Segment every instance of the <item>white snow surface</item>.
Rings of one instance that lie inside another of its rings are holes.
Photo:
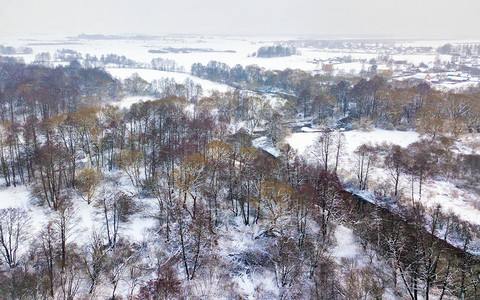
[[[275,147],[273,142],[270,138],[263,136],[256,139],[252,140],[252,145],[257,148],[261,149],[269,153],[275,157],[277,157],[280,155],[280,151]]]
[[[334,257],[338,260],[343,258],[352,259],[356,259],[362,255],[362,251],[358,242],[356,238],[351,229],[343,225],[340,225],[336,227],[334,235],[335,236],[336,244],[332,252],[333,257]]]
[[[385,130],[376,128],[371,131],[365,131],[355,130],[343,132],[345,139],[345,151],[346,155],[350,155],[361,145],[365,143],[377,144],[388,143],[406,147],[412,143],[418,141],[420,136],[418,133],[411,131]],[[313,146],[316,140],[321,134],[310,128],[309,132],[294,133],[285,139],[293,148],[297,150],[299,154],[304,155],[308,154],[308,147]]]
[[[252,224],[245,226],[241,217],[236,217],[232,223],[227,222],[219,230],[224,233],[219,234],[218,247],[222,257],[227,258],[245,255],[246,252],[253,251],[265,251],[259,244],[259,240],[255,240],[263,230],[258,224]],[[239,288],[248,299],[255,299],[255,292],[258,288],[275,296],[278,292],[278,288],[276,284],[274,274],[266,270],[251,268],[249,273],[245,272],[234,277],[234,279]]]
[[[0,209],[9,208],[20,208],[27,209],[30,205],[29,197],[30,199],[30,193],[28,189],[24,186],[20,186],[16,187],[0,187]]]
[[[31,235],[32,237],[43,229],[49,221],[55,218],[55,214],[52,209],[41,207],[35,204],[32,200],[31,194],[29,188],[24,185],[20,185],[16,187],[4,187],[0,188],[0,209],[13,208],[20,208],[26,210],[30,219]],[[97,231],[103,227],[103,216],[96,213],[93,204],[88,205],[87,202],[79,197],[74,197],[75,225],[76,223],[71,239],[80,244],[88,242],[90,235],[93,231]],[[132,217],[130,222],[122,226],[124,227],[121,231],[122,235],[136,242],[141,242],[144,236],[145,230],[153,226],[155,220],[143,218],[141,215],[137,214]]]
[[[154,100],[154,97],[148,96],[127,96],[118,101],[117,101],[109,103],[110,105],[119,107],[120,108],[130,108],[130,106],[136,103],[143,102],[150,100]]]
[[[456,186],[451,181],[428,179],[422,188],[422,203],[428,207],[433,207],[440,204],[445,212],[452,212],[456,214],[461,218],[474,224],[480,225],[480,211],[478,201],[478,195],[466,191]],[[356,158],[354,153],[357,148],[364,143],[377,144],[388,143],[406,147],[420,139],[420,134],[412,131],[395,131],[379,129],[375,129],[371,131],[363,131],[355,130],[344,132],[345,138],[345,148],[340,160],[340,165],[339,176],[344,182],[355,181]],[[311,131],[309,132],[294,133],[285,140],[301,155],[308,159],[316,159],[312,154],[312,148],[316,140],[322,133]],[[367,191],[356,191],[354,185],[350,190],[365,197],[365,199],[372,201],[373,197],[372,191],[385,185],[390,183],[390,176],[387,170],[382,168],[380,161],[373,168],[369,180],[369,186]],[[480,137],[475,134],[471,134],[460,137],[456,144],[456,152],[467,153],[465,154],[478,153],[480,150]],[[400,182],[400,192],[409,193],[410,185],[408,178],[404,176]],[[418,186],[414,195],[418,201]]]
[[[208,80],[199,78],[195,76],[189,74],[176,72],[162,71],[149,69],[125,68],[106,68],[106,71],[110,73],[114,77],[123,80],[132,76],[135,72],[143,79],[151,83],[154,80],[168,78],[168,79],[173,78],[176,83],[184,83],[188,79],[192,80],[195,83],[201,85],[204,91],[210,92],[214,90],[221,92],[227,92],[233,88],[228,85],[224,84],[215,82]]]
[[[113,54],[122,55],[141,63],[150,63],[153,58],[165,58],[174,60],[189,73],[192,64],[198,62],[206,65],[209,61],[214,60],[226,63],[232,67],[237,64],[245,66],[254,64],[267,69],[283,70],[287,68],[311,71],[321,69],[321,64],[313,62],[313,60],[327,60],[342,57],[348,57],[354,62],[336,65],[336,69],[344,73],[350,73],[353,69],[356,74],[363,69],[367,70],[372,65],[359,61],[364,60],[376,59],[380,53],[371,50],[353,49],[321,49],[298,47],[299,54],[287,57],[265,58],[250,56],[262,46],[269,46],[288,41],[303,39],[293,36],[260,37],[224,36],[164,36],[154,39],[122,39],[94,40],[71,38],[56,35],[26,36],[5,35],[0,37],[2,45],[17,47],[29,47],[33,49],[33,54],[10,56],[22,57],[27,64],[35,60],[35,55],[42,52],[49,52],[52,57],[58,49],[72,49],[84,55],[88,54],[97,56],[99,59],[102,55]],[[410,63],[418,64],[423,62],[430,66],[437,58],[443,61],[451,61],[451,55],[436,55],[429,53],[423,54],[393,54],[392,58],[398,60],[405,60]],[[410,46],[427,45],[435,48],[445,44],[471,43],[474,41],[406,41],[396,41],[396,45]],[[200,51],[158,53],[149,53],[148,50],[169,50],[166,48],[182,48],[199,49]]]

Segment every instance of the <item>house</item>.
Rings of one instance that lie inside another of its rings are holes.
[[[464,82],[469,81],[469,77],[459,72],[448,72],[446,77],[446,81],[447,80],[451,82]]]
[[[431,79],[431,78],[430,74],[426,73],[418,73],[412,76],[413,79],[422,80],[426,80],[426,81]]]
[[[446,78],[448,79],[446,80],[453,82],[464,82],[469,81],[469,78],[468,77],[460,76],[451,76]]]
[[[322,70],[328,72],[334,71],[333,70],[333,64],[323,64],[322,66]]]

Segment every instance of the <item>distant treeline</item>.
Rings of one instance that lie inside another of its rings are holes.
[[[74,63],[67,67],[48,68],[38,65],[27,65],[11,62],[9,63],[0,63],[0,121],[14,124],[22,120],[33,118],[41,120],[63,113],[69,113],[75,111],[84,106],[90,106],[96,101],[100,101],[107,98],[115,98],[122,85],[102,69],[85,69]]]
[[[6,55],[25,54],[31,54],[33,53],[33,49],[28,47],[21,47],[17,48],[9,46],[6,46],[0,45],[0,55]]]
[[[219,52],[232,53],[236,53],[236,51],[234,50],[226,50],[224,51],[220,50],[216,50],[209,48],[183,48],[165,47],[167,48],[157,49],[152,49],[147,52],[152,53],[157,53],[161,54],[172,53],[206,53]]]
[[[259,48],[255,54],[254,52],[252,56],[263,57],[261,58],[282,57],[295,55],[297,54],[297,50],[294,46],[284,45],[278,45],[274,46],[264,46]]]
[[[94,34],[80,34],[74,37],[70,37],[68,38],[75,39],[97,40],[121,40],[125,39],[130,40],[146,40],[157,39],[161,38],[159,36],[141,35],[126,36],[122,35],[114,35]]]
[[[476,56],[480,55],[480,44],[465,44],[455,45],[455,46],[449,43],[447,43],[437,48],[437,52],[441,54],[447,54],[454,55],[467,56],[471,57],[472,56]]]
[[[54,59],[57,60],[70,63],[77,61],[82,64],[86,68],[98,68],[105,67],[108,65],[123,68],[149,68],[164,71],[178,71],[183,72],[184,70],[183,66],[178,65],[174,60],[163,58],[153,58],[150,64],[140,62],[130,59],[123,55],[111,54],[103,55],[99,58],[94,55],[86,54],[84,58],[81,53],[71,49],[60,49],[54,55]]]
[[[311,117],[314,122],[325,122],[328,118],[333,119],[348,115],[351,120],[355,120],[386,128],[409,129],[413,128],[434,136],[440,133],[457,133],[480,130],[480,91],[474,88],[467,92],[442,92],[433,90],[427,83],[419,83],[390,82],[374,73],[370,74],[371,78],[364,78],[336,79],[319,75],[313,75],[305,71],[289,69],[281,70],[267,70],[256,65],[245,66],[237,65],[231,68],[225,63],[211,61],[205,66],[199,63],[193,64],[191,70],[193,75],[210,80],[262,91],[285,93],[289,95],[296,112],[306,117]]]

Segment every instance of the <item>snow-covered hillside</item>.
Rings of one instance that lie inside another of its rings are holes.
[[[395,131],[380,129],[377,128],[370,131],[361,131],[357,130],[347,131],[342,133],[345,137],[345,143],[342,154],[340,157],[341,162],[340,166],[339,175],[344,182],[355,182],[356,178],[357,158],[354,152],[363,144],[377,145],[386,144],[391,144],[400,146],[405,148],[420,139],[420,135],[412,131]],[[446,213],[451,212],[456,214],[461,218],[469,222],[480,225],[480,210],[478,206],[478,195],[471,192],[467,192],[453,183],[445,180],[429,179],[425,184],[424,189],[425,193],[422,197],[423,204],[432,208],[439,204],[441,205]],[[319,137],[321,133],[313,132],[299,132],[291,135],[285,140],[302,155],[312,160],[319,160],[312,153],[315,142]],[[382,161],[377,161],[370,178],[369,191],[358,191],[354,186],[350,187],[357,193],[359,193],[367,199],[374,199],[373,191],[378,190],[381,186],[386,184],[391,181],[391,176],[386,169],[382,166]],[[467,154],[472,153],[472,149],[464,146],[460,142],[454,151]],[[411,184],[408,178],[404,177],[401,181],[401,189],[408,193]],[[459,140],[467,140],[476,139],[476,134],[462,136]]]

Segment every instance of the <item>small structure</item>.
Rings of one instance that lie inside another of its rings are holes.
[[[322,71],[331,72],[333,71],[333,64],[323,64],[322,67]]]

